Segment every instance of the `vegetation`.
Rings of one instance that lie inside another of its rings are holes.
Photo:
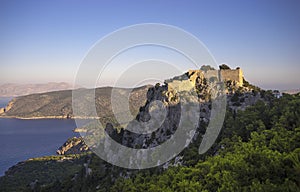
[[[300,94],[294,96],[286,95],[279,99],[273,99],[271,103],[267,105],[263,102],[259,102],[254,106],[250,107],[244,111],[240,111],[236,114],[231,111],[227,112],[226,119],[223,130],[216,144],[207,154],[202,157],[198,155],[196,147],[192,144],[184,153],[186,162],[184,166],[172,167],[161,173],[157,174],[150,174],[149,171],[144,171],[129,179],[119,178],[111,188],[111,191],[300,191],[300,126]],[[196,159],[198,161],[190,161]]]
[[[56,182],[63,179],[72,177],[81,171],[83,166],[82,165],[85,161],[85,154],[77,155],[56,156],[52,156],[37,158],[30,159],[24,162],[22,162],[9,169],[4,177],[0,177],[0,191],[30,191],[30,184],[35,182],[37,186],[38,185],[46,183],[51,183]]]
[[[223,64],[219,66],[219,69],[222,70],[226,70],[231,69],[228,65],[224,64]]]
[[[146,170],[129,170],[110,165],[91,153],[74,156],[73,160],[65,160],[61,162],[53,157],[30,161],[16,169],[12,169],[9,175],[0,178],[0,191],[25,191],[31,188],[27,185],[39,177],[39,183],[34,189],[38,191],[151,191],[229,191],[300,191],[300,94],[292,95],[284,94],[279,100],[266,91],[263,96],[268,98],[267,102],[261,101],[243,111],[227,110],[224,126],[216,142],[210,150],[203,155],[198,155],[198,148],[201,141],[200,136],[179,155],[183,157],[181,163],[174,165],[174,159],[170,162],[170,166],[166,169],[159,167]],[[198,129],[201,134],[205,133],[206,124],[202,123]],[[88,162],[92,172],[88,175],[83,164]],[[61,158],[66,156],[58,156]]]
[[[261,91],[262,90],[258,87],[249,83],[246,79],[245,81],[245,79],[243,76],[243,85],[244,87],[248,87],[249,89],[254,91],[257,92]]]
[[[73,118],[72,103],[72,90],[65,90],[63,91],[59,91],[44,93],[22,96],[15,98],[13,103],[10,109],[5,111],[5,113],[0,114],[2,116],[8,117],[29,118],[48,118],[46,117]],[[119,100],[128,102],[127,97],[129,94],[129,108],[132,114],[137,114],[140,107],[144,105],[146,101],[146,97],[147,91],[150,86],[143,86],[133,89],[134,90],[123,88],[103,87],[95,89],[95,98],[89,98],[85,94],[86,89],[82,89],[82,101],[87,101],[91,102],[94,100],[96,106],[96,110],[98,117],[100,117],[104,125],[109,122],[113,123],[117,121],[114,118],[111,103],[111,94],[113,90],[116,97],[121,99]],[[83,117],[89,117],[90,114],[83,115]],[[84,107],[83,105],[78,107]]]
[[[216,69],[209,65],[202,65],[200,69],[201,70],[206,72],[210,70],[214,70]]]

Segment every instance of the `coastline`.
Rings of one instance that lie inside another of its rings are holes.
[[[13,119],[30,120],[47,119],[75,119],[73,120],[78,119],[100,119],[100,117],[74,117],[58,116],[44,116],[40,117],[38,116],[32,117],[28,117],[12,116],[0,116],[0,120],[2,118]]]

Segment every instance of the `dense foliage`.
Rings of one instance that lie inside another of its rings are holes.
[[[221,191],[300,191],[300,97],[299,94],[294,96],[286,95],[279,99],[274,99],[269,103],[259,102],[243,111],[233,112],[228,110],[223,130],[217,143],[206,156],[200,157],[197,153],[197,148],[192,145],[184,154],[186,160],[192,160],[197,159],[197,162],[191,161],[183,166],[171,167],[162,173],[156,174],[152,174],[148,171],[141,172],[134,177],[126,179],[120,177],[111,189],[113,191]]]
[[[201,70],[207,72],[209,70],[215,70],[215,68],[209,65],[202,65],[200,69]]]
[[[219,66],[219,69],[222,70],[227,70],[228,69],[229,71],[230,67],[228,65],[224,64],[223,64]]]

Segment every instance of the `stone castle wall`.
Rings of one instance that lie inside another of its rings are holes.
[[[243,84],[243,74],[241,69],[239,68],[232,70],[230,69],[220,70],[220,78],[225,81],[229,80],[234,81],[236,82],[238,86],[242,86]]]
[[[171,80],[167,82],[168,86],[168,90],[186,91],[188,91],[192,89],[195,85],[197,78],[204,78],[204,76],[208,80],[213,77],[219,79],[223,79],[221,80],[226,81],[230,80],[234,82],[236,86],[243,86],[243,74],[241,68],[236,68],[238,69],[231,69],[213,70],[209,70],[205,72],[201,70],[189,70],[185,76],[184,75],[176,79]]]

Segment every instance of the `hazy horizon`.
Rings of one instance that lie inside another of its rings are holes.
[[[202,41],[215,58],[217,64],[227,63],[232,68],[241,67],[247,80],[251,83],[265,89],[298,89],[299,85],[300,35],[300,2],[291,0],[287,1],[250,1],[246,2],[236,1],[147,1],[114,2],[104,1],[91,1],[87,2],[75,1],[58,1],[0,1],[0,24],[2,29],[0,33],[0,84],[11,83],[32,83],[65,82],[73,84],[79,66],[85,56],[94,44],[106,35],[126,26],[143,23],[159,23],[176,26],[190,33]],[[169,60],[176,59],[172,54],[162,54],[165,50],[155,47],[145,47],[140,50],[127,53],[136,59],[151,56]],[[99,86],[112,84],[115,71],[132,61],[121,56],[119,60],[111,71],[99,82]],[[153,68],[153,72],[160,72],[159,77],[163,79],[169,78],[172,74],[165,75],[163,69]],[[190,68],[182,62],[182,70],[186,71]],[[134,81],[136,77],[132,76],[129,81]],[[207,63],[199,63],[200,66]]]

